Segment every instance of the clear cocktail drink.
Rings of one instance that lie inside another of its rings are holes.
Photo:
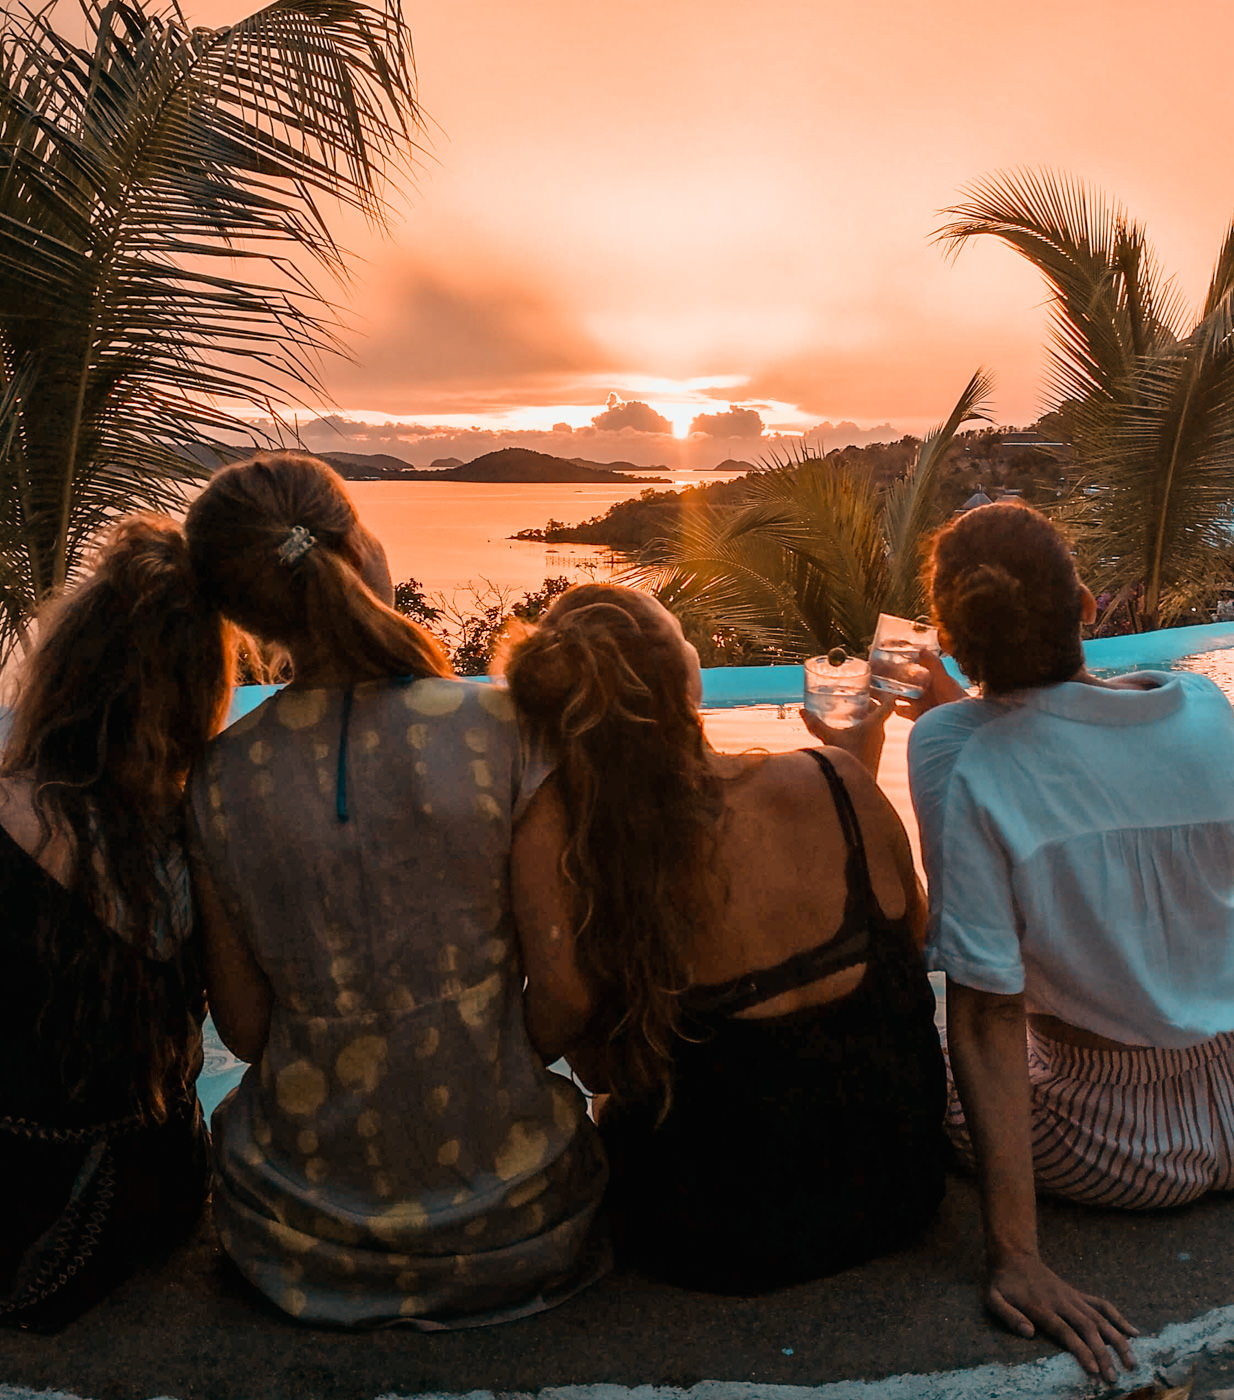
[[[835,729],[848,728],[859,722],[869,709],[870,665],[862,659],[849,657],[838,649],[827,655],[811,658],[805,662],[804,705],[809,712],[817,716],[829,727]]]
[[[939,649],[937,630],[923,619],[911,620],[881,613],[870,652],[871,687],[892,696],[914,699],[921,697],[926,677],[918,660],[923,648],[937,653]]]

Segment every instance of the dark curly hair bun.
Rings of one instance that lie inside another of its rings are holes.
[[[968,676],[988,693],[999,694],[1066,681],[1084,665],[1080,631],[1084,595],[1067,542],[1045,516],[1019,502],[1001,502],[972,509],[940,530],[933,543],[929,580],[933,613],[953,655]]]

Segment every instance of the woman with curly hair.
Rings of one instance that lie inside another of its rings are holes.
[[[1103,680],[1086,669],[1079,629],[1096,614],[1065,540],[1044,516],[1020,504],[1000,503],[973,509],[940,531],[933,546],[930,585],[941,642],[981,692],[970,699],[933,662],[934,686],[910,739],[909,768],[930,890],[930,959],[948,977],[948,1050],[957,1088],[948,1123],[958,1149],[977,1169],[984,1208],[988,1270],[986,1306],[1020,1335],[1046,1332],[1073,1352],[1089,1372],[1115,1380],[1111,1349],[1130,1365],[1128,1338],[1135,1330],[1109,1302],[1070,1287],[1043,1262],[1038,1251],[1034,1190],[1108,1208],[1151,1209],[1189,1202],[1212,1190],[1234,1190],[1234,711],[1212,680],[1190,673],[1144,672]]]
[[[532,1034],[567,1045],[571,1063],[591,1087],[609,1096],[599,1117],[613,1172],[610,1198],[618,1246],[630,1262],[672,1281],[717,1292],[749,1293],[824,1275],[908,1244],[933,1215],[943,1192],[943,1067],[919,940],[925,916],[904,828],[862,764],[837,747],[771,755],[721,755],[708,746],[701,727],[699,662],[675,618],[645,593],[586,584],[561,595],[537,630],[514,644],[505,666],[511,696],[557,765],[515,836],[515,908],[528,954],[527,1018]]]
[[[141,1261],[185,1237],[198,1216],[206,1191],[205,1133],[196,1099],[204,1002],[183,845],[182,791],[189,770],[225,719],[235,651],[220,616],[200,595],[180,527],[158,516],[136,516],[118,523],[102,546],[93,575],[39,617],[39,644],[24,662],[0,767],[0,894],[6,911],[0,933],[0,1214],[0,1321],[48,1329],[70,1321]]]
[[[376,595],[388,585],[377,543],[363,529],[338,475],[304,454],[276,452],[218,472],[188,512],[186,528],[195,564],[211,598],[241,627],[288,653],[293,681],[215,741],[192,784],[196,886],[204,921],[210,1006],[223,1040],[253,1068],[214,1114],[214,1213],[223,1245],[244,1276],[294,1318],[345,1326],[400,1322],[429,1330],[523,1317],[571,1296],[607,1268],[606,1237],[594,1227],[606,1176],[602,1153],[578,1090],[543,1065],[558,1052],[549,1039],[529,1039],[522,1008],[523,958],[510,910],[511,834],[545,772],[523,741],[508,697],[496,687],[454,679],[438,643]]]

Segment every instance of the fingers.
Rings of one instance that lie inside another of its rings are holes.
[[[1095,1295],[1080,1294],[1084,1301],[1116,1327],[1124,1336],[1131,1337],[1140,1335],[1139,1329],[1129,1322],[1125,1317],[1111,1302]]]
[[[893,697],[872,687],[868,694],[873,708],[861,723],[868,723],[877,718],[879,722],[885,722],[887,718],[895,712],[895,705]]]
[[[1035,1328],[1027,1316],[1011,1305],[998,1289],[991,1287],[986,1298],[987,1308],[1008,1330],[1027,1338],[1035,1336]]]
[[[800,718],[810,734],[825,744],[828,742],[828,729],[819,718],[810,711],[803,707],[797,711]]]
[[[990,1281],[986,1291],[986,1306],[995,1318],[1015,1334],[1031,1338],[1037,1331],[1050,1337],[1073,1354],[1085,1371],[1112,1384],[1117,1380],[1117,1368],[1111,1349],[1125,1368],[1131,1370],[1137,1366],[1129,1340],[1137,1331],[1108,1300],[1075,1291],[1047,1271],[1037,1270],[1037,1277],[1006,1275],[997,1283]]]
[[[1087,1326],[1084,1336],[1064,1319],[1060,1317],[1044,1330],[1075,1357],[1086,1372],[1112,1385],[1117,1379],[1117,1369],[1109,1352],[1100,1338]]]
[[[1103,1338],[1115,1351],[1124,1367],[1129,1370],[1134,1368],[1136,1362],[1131,1348],[1130,1337],[1139,1335],[1139,1331],[1108,1301],[1093,1295],[1081,1295],[1085,1303],[1096,1314],[1098,1327]]]

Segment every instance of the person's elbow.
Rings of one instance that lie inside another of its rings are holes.
[[[977,1043],[1005,1036],[1009,1031],[1022,1033],[1025,1021],[1024,997],[1022,992],[1012,994],[998,993],[967,986],[954,980],[949,975],[947,983],[947,1020],[949,1040],[962,1039]]]
[[[226,1048],[238,1059],[250,1064],[258,1064],[264,1052],[269,1033],[270,1011],[270,1000],[268,996],[246,997],[244,1006],[236,1006],[229,997],[216,995],[209,997],[209,1011],[220,1039]]]
[[[586,1034],[591,1021],[593,1009],[589,999],[557,989],[551,994],[545,994],[529,984],[524,995],[524,1020],[530,1043],[546,1065],[560,1058]]]

